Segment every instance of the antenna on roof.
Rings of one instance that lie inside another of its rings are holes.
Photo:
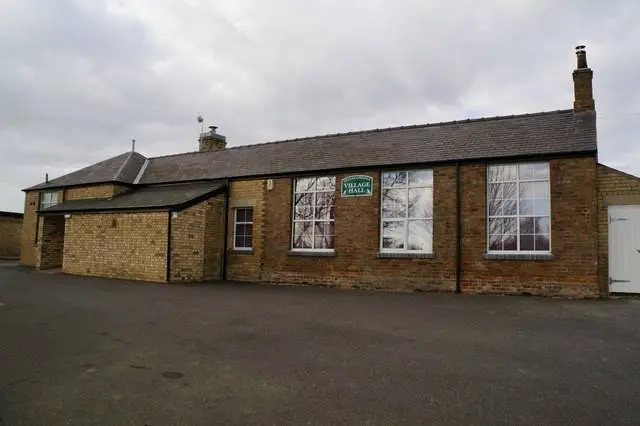
[[[135,150],[135,146],[136,140],[134,139],[132,139],[132,152],[136,151]]]
[[[204,125],[204,119],[202,115],[201,114],[197,116],[197,122],[201,124],[201,128],[200,133],[203,133]]]

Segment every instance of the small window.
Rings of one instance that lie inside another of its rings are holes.
[[[42,210],[56,205],[57,203],[57,191],[50,191],[46,192],[42,192],[40,198],[40,210]]]
[[[521,164],[493,165],[487,167],[487,208],[488,252],[513,253],[550,252],[550,188],[549,163],[523,163]]]
[[[381,251],[388,252],[409,252],[432,253],[433,239],[433,170],[415,170],[413,171],[382,172],[381,217]]]
[[[243,250],[250,250],[252,247],[253,225],[253,208],[237,208],[235,211],[234,240],[234,249]]]
[[[334,251],[335,221],[335,177],[296,178],[294,188],[292,250],[311,251]]]

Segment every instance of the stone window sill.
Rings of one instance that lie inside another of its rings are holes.
[[[254,254],[253,253],[253,249],[233,249],[232,248],[231,253],[235,254],[248,255]]]
[[[532,261],[547,261],[554,260],[554,256],[549,253],[534,254],[526,253],[519,254],[513,253],[508,254],[496,253],[486,253],[483,255],[483,259],[488,260],[503,260]]]
[[[290,250],[288,253],[289,256],[313,257],[335,257],[336,255],[335,251],[304,251]]]
[[[435,257],[433,253],[427,253],[395,252],[378,252],[375,258],[382,259],[392,259],[396,258],[403,259],[401,258],[416,259],[434,259]]]

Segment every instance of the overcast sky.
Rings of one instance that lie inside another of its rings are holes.
[[[600,162],[640,175],[640,59],[638,53],[640,1],[448,0],[214,0],[0,0],[0,210],[23,211],[24,196],[20,189],[60,175],[129,150],[132,138],[137,139],[137,150],[149,156],[196,150],[199,127],[195,117],[202,113],[206,123],[218,125],[231,146],[342,131],[571,108],[573,99],[571,72],[575,67],[574,45],[586,43],[589,64],[594,71],[594,94],[598,116]]]

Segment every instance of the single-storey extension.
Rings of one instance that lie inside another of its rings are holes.
[[[0,211],[0,259],[17,259],[20,254],[20,246],[23,215],[22,213]]]
[[[199,151],[151,158],[132,151],[26,189],[21,262],[38,269],[59,268],[71,274],[166,282],[188,282],[223,279],[228,280],[323,285],[353,288],[599,297],[615,292],[640,292],[640,179],[598,163],[595,107],[592,92],[592,70],[588,67],[584,48],[577,49],[577,67],[573,72],[574,96],[573,109],[333,134],[230,148],[215,127],[200,136]]]

